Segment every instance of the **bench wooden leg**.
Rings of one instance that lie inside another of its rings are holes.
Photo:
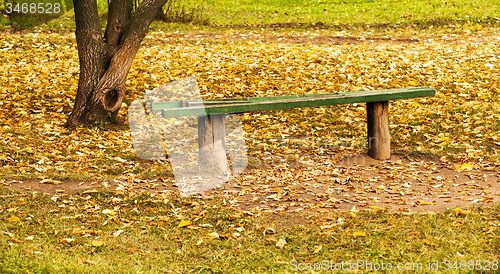
[[[198,134],[199,156],[200,163],[215,162],[218,164],[221,172],[225,175],[229,172],[229,168],[226,155],[225,134],[225,114],[216,114],[218,115],[198,116]]]
[[[387,100],[382,102],[372,102],[366,104],[367,114],[368,142],[368,154],[373,158],[379,160],[385,160],[390,159],[390,137],[388,115],[389,103]]]

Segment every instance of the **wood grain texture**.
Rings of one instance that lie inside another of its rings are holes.
[[[388,116],[389,110],[389,101],[384,101],[382,102],[371,102],[366,104],[367,115],[368,143],[368,154],[373,158],[379,160],[385,160],[390,159],[390,136]]]

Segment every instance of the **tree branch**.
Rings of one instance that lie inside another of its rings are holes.
[[[108,21],[106,26],[106,30],[104,36],[105,41],[108,47],[108,55],[110,59],[116,52],[119,49],[124,30],[127,25],[130,18],[133,6],[133,0],[112,0],[109,5],[108,10]]]
[[[156,13],[160,7],[161,7],[169,0],[143,0],[139,6],[135,13],[133,13],[128,24],[127,25],[123,35],[122,40],[123,41],[130,38],[140,41],[145,37],[149,29],[150,25],[155,18]]]

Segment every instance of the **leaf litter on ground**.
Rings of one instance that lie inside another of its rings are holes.
[[[248,33],[229,32],[212,35],[213,39],[198,39],[201,34],[180,36],[159,32],[150,34],[136,57],[127,81],[128,92],[123,109],[139,95],[166,82],[195,74],[204,98],[226,98],[301,94],[395,88],[413,86],[429,86],[438,90],[434,98],[395,101],[391,105],[390,125],[396,152],[403,155],[439,155],[439,161],[393,161],[365,166],[355,162],[368,159],[363,153],[366,127],[364,106],[360,104],[317,108],[242,114],[250,158],[256,164],[221,193],[234,195],[227,203],[248,209],[277,211],[358,206],[400,209],[405,211],[412,207],[454,204],[449,199],[479,203],[493,202],[498,195],[494,184],[498,179],[498,98],[498,37],[485,30],[468,35],[443,34],[406,40],[392,37],[369,39],[369,34],[350,38],[347,32],[327,33],[316,31],[272,34],[255,31]],[[0,38],[3,50],[0,83],[4,88],[0,96],[0,160],[3,166],[0,177],[4,185],[29,190],[41,190],[64,193],[64,186],[87,191],[99,186],[110,187],[124,192],[148,190],[176,190],[168,163],[144,161],[134,155],[130,134],[125,125],[106,130],[98,127],[66,130],[62,126],[71,109],[77,85],[78,58],[73,34],[30,33],[25,35],[1,33]],[[120,111],[120,120],[126,122],[126,111]],[[292,44],[294,37],[301,37],[303,43]],[[169,100],[179,100],[181,95],[171,94]],[[447,174],[432,177],[439,171]],[[432,165],[440,166],[441,170],[432,169]]]

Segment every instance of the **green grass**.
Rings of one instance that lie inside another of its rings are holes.
[[[487,261],[500,260],[500,207],[464,209],[435,214],[395,214],[378,210],[354,213],[339,212],[321,213],[315,212],[251,215],[226,207],[222,198],[216,197],[212,199],[190,198],[182,199],[175,195],[154,194],[120,194],[103,191],[92,192],[71,196],[15,193],[2,188],[0,194],[0,273],[187,273],[191,272],[212,273],[290,273],[300,262],[321,263],[324,259],[334,263],[362,260],[373,263],[390,263],[395,266],[399,263],[422,263],[425,269],[414,273],[425,273],[429,261]],[[192,226],[178,227],[181,220],[190,221]],[[283,248],[275,246],[280,239],[287,241]],[[465,273],[459,269],[451,269],[448,273]],[[210,237],[209,233],[217,233],[219,238]],[[361,231],[367,236],[353,236]],[[122,230],[118,236],[112,235]]]
[[[182,0],[180,5],[193,6],[206,6],[202,11],[208,18],[208,27],[259,27],[304,28],[311,26],[319,28],[327,27],[338,29],[366,28],[370,29],[399,28],[406,28],[411,27],[419,29],[435,26],[446,28],[450,24],[456,24],[474,26],[498,25],[500,21],[498,14],[500,8],[499,4],[489,0],[472,1],[468,0],[451,0],[444,2],[436,0],[406,0],[402,1],[390,0],[373,1],[369,0],[346,1],[340,0],[284,0],[278,1],[260,0],[200,0],[186,1]],[[22,29],[29,28],[55,30],[74,30],[74,26],[72,6],[70,1],[65,4],[67,12],[58,17],[26,15],[11,18],[1,17],[0,23],[1,29]],[[152,29],[171,30],[179,30],[206,29],[207,27],[191,23],[186,24],[156,22],[152,24]],[[103,0],[98,0],[98,8],[104,26],[107,16],[107,2]],[[9,1],[1,1],[0,9],[5,9],[5,4]]]
[[[292,0],[273,1],[269,0],[248,0],[232,1],[227,0],[214,2],[211,19],[214,24],[227,25],[240,25],[247,24],[251,25],[286,24],[316,24],[320,26],[324,24],[342,27],[359,26],[382,26],[408,26],[412,25],[419,26],[440,25],[458,22],[489,23],[498,24],[497,14],[500,6],[493,1],[485,0],[474,1],[454,0],[444,2],[436,0],[407,0],[399,1],[393,0],[367,1],[321,0],[312,0],[308,1]]]

